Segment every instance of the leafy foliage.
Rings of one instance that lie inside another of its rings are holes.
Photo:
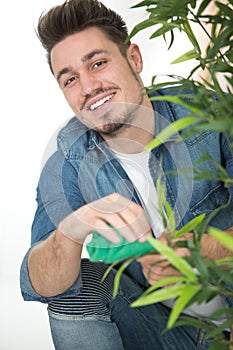
[[[226,133],[233,151],[233,25],[233,0],[222,1],[212,0],[146,0],[138,3],[132,8],[145,8],[149,17],[135,26],[129,36],[129,40],[139,32],[149,27],[154,30],[149,39],[154,39],[162,36],[169,49],[174,44],[177,32],[181,32],[186,35],[193,48],[182,54],[171,63],[178,64],[191,59],[197,63],[187,77],[168,76],[167,81],[157,84],[158,76],[153,76],[149,90],[150,91],[166,86],[174,86],[191,90],[195,93],[185,98],[181,93],[176,96],[159,96],[152,99],[161,99],[180,104],[190,109],[190,116],[182,121],[176,122],[165,129],[148,145],[147,150],[157,147],[174,133],[192,125],[184,134],[187,138],[191,134],[209,129]],[[200,215],[178,231],[175,230],[175,220],[171,208],[166,200],[165,191],[159,180],[157,186],[160,210],[165,226],[165,230],[170,238],[170,246],[163,246],[159,240],[148,237],[150,244],[168,260],[172,266],[181,273],[181,277],[170,277],[156,283],[148,288],[140,298],[133,303],[131,307],[136,307],[166,300],[174,297],[175,303],[168,321],[167,329],[182,325],[190,325],[208,330],[208,336],[216,339],[209,349],[229,349],[229,343],[223,338],[222,331],[233,324],[233,308],[225,308],[217,311],[209,318],[193,318],[181,316],[182,311],[188,306],[210,301],[217,295],[224,294],[233,298],[233,257],[218,260],[214,260],[201,256],[200,249],[203,234],[207,229],[208,234],[216,238],[224,246],[233,252],[233,237],[215,228],[208,226],[210,218],[205,218],[205,214]],[[197,163],[194,171],[195,179],[217,179],[223,182],[227,188],[233,185],[233,179],[229,177],[225,169],[211,159],[204,153]],[[175,245],[188,248],[191,256],[182,258],[171,248],[175,238]],[[197,26],[207,38],[208,43],[204,51],[199,44],[199,40],[195,33]],[[207,172],[201,167],[201,163],[207,160],[212,161],[216,168],[216,172]],[[221,315],[228,315],[226,320],[219,328],[212,322]],[[129,262],[134,261],[130,258],[130,261],[126,262],[117,276],[116,293],[119,286],[120,275]],[[193,231],[193,240],[182,240],[184,234]],[[195,78],[195,74],[201,71],[207,73],[200,78]],[[218,208],[211,216],[215,215],[222,208]],[[222,76],[226,84],[222,86]],[[210,11],[210,6],[215,9]],[[195,267],[197,274],[193,271]]]
[[[168,49],[174,44],[176,32],[183,32],[189,40],[193,48],[187,52],[181,54],[173,63],[181,63],[187,60],[194,59],[197,63],[187,78],[182,77],[170,76],[168,81],[161,84],[156,83],[157,76],[153,76],[150,89],[156,89],[162,86],[173,85],[177,85],[187,88],[191,88],[194,92],[195,97],[189,106],[193,114],[198,118],[201,123],[197,128],[203,130],[211,126],[212,130],[227,132],[231,138],[233,135],[233,95],[232,91],[233,81],[233,43],[232,39],[233,35],[233,21],[232,0],[222,2],[211,0],[196,1],[180,0],[145,0],[132,7],[145,7],[148,14],[148,18],[135,26],[129,36],[130,39],[139,32],[149,27],[156,28],[150,38],[151,39],[161,36],[167,41],[167,36],[171,37],[168,44]],[[198,39],[195,34],[195,28],[198,26],[209,41],[205,51],[201,49]],[[195,72],[200,69],[208,72],[208,79],[204,78],[200,81],[195,81],[193,78]],[[219,80],[223,75],[227,83],[226,88],[223,89]],[[177,103],[185,104],[181,97],[178,96],[174,97]],[[208,7],[214,4],[215,8],[215,13],[209,12]],[[212,91],[214,91],[217,98],[213,100],[213,95]],[[208,31],[208,26],[212,28]]]

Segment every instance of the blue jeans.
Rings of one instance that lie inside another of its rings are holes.
[[[120,289],[116,298],[112,298],[113,281],[115,276],[114,270],[112,270],[106,279],[102,283],[101,278],[107,266],[101,263],[92,263],[86,260],[82,262],[82,277],[83,287],[77,296],[72,298],[65,298],[49,303],[48,309],[51,331],[56,350],[73,350],[77,349],[84,350],[150,350],[154,349],[163,350],[181,350],[208,349],[211,342],[204,339],[205,331],[201,329],[197,329],[189,326],[177,327],[163,334],[162,333],[166,326],[170,311],[170,309],[159,303],[144,307],[132,308],[129,305],[143,293],[143,289],[136,282],[126,275],[122,275]]]

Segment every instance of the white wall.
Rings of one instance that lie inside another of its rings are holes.
[[[2,2],[0,11],[1,53],[0,57],[1,63],[0,81],[1,95],[1,132],[0,143],[1,157],[0,210],[1,216],[0,237],[1,241],[0,248],[0,303],[1,317],[0,350],[53,349],[49,331],[45,305],[34,303],[27,303],[22,300],[19,288],[19,270],[22,259],[30,243],[30,228],[35,208],[35,191],[40,170],[43,153],[48,141],[59,126],[71,116],[72,112],[67,105],[50,72],[44,56],[44,52],[34,32],[34,27],[41,12],[63,1],[53,0],[42,0],[38,1],[24,0],[11,0]],[[186,66],[173,68],[169,67],[169,62],[179,54],[185,52],[185,42],[182,43],[182,52],[176,53],[180,46],[168,53],[164,43],[160,40],[148,41],[148,30],[138,35],[134,39],[141,47],[145,64],[144,72],[142,76],[146,85],[150,84],[150,79],[153,74],[174,72],[185,75]],[[143,10],[128,9],[139,1],[133,0],[106,0],[102,1],[122,14],[131,28],[144,17]]]

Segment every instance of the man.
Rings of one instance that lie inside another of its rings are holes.
[[[56,349],[113,349],[207,349],[210,342],[204,339],[204,331],[190,327],[179,327],[163,334],[171,308],[161,303],[142,308],[130,308],[131,302],[139,297],[148,285],[178,272],[171,268],[152,264],[161,259],[160,255],[148,254],[131,264],[123,275],[118,296],[113,300],[112,293],[115,272],[114,268],[103,282],[102,277],[108,266],[101,262],[92,263],[85,259],[81,259],[84,244],[92,232],[96,231],[113,244],[119,242],[119,237],[110,226],[115,227],[128,242],[143,241],[147,235],[154,235],[163,242],[167,243],[157,205],[157,195],[154,183],[160,172],[189,166],[201,156],[201,148],[211,143],[208,150],[215,160],[224,164],[229,174],[233,177],[233,163],[231,154],[225,137],[208,131],[200,138],[192,137],[185,143],[178,143],[171,137],[166,144],[151,152],[144,152],[145,147],[163,127],[175,120],[189,115],[187,109],[165,102],[152,102],[147,94],[140,77],[143,64],[139,46],[126,41],[128,33],[124,22],[121,17],[95,0],[70,0],[52,9],[41,16],[38,26],[38,35],[47,52],[50,68],[75,116],[60,132],[57,139],[58,147],[46,163],[42,171],[37,192],[38,205],[32,228],[32,245],[24,259],[21,270],[21,288],[25,300],[35,300],[47,303],[52,335]],[[202,212],[209,214],[216,208],[226,203],[232,192],[232,187],[228,192],[219,181],[192,181],[186,176],[178,173],[177,177],[166,175],[167,198],[174,211],[178,228]],[[206,234],[202,243],[202,254],[214,258],[229,256],[230,252]],[[232,203],[212,220],[211,224],[232,233],[233,221]],[[222,298],[215,298],[213,309],[225,304]],[[174,90],[165,89],[154,93],[158,95],[166,93],[177,94]],[[174,247],[181,257],[188,253],[185,249]],[[211,169],[211,162],[207,162],[206,168]],[[186,238],[192,237],[188,232]],[[148,270],[150,277],[147,283]]]

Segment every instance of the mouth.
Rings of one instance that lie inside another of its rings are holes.
[[[115,94],[113,93],[111,94],[110,94],[106,96],[101,99],[90,105],[89,109],[90,111],[94,111],[98,108],[105,104],[107,102],[112,99]]]

